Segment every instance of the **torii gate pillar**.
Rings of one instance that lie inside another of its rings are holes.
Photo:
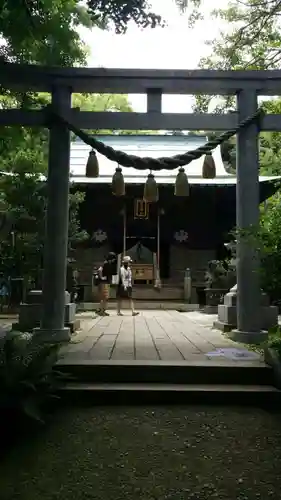
[[[34,330],[46,342],[62,342],[70,339],[70,329],[64,327],[65,307],[66,293],[65,295],[68,239],[69,195],[70,149],[70,132],[63,123],[53,123],[50,128],[49,139],[49,156],[47,189],[48,187],[48,197],[44,251],[43,294],[43,305],[41,327]],[[53,87],[52,98],[52,105],[54,109],[63,115],[71,109],[71,89],[63,86]]]
[[[256,344],[261,342],[267,338],[267,332],[261,330],[261,298],[258,251],[251,241],[247,241],[247,236],[243,236],[243,231],[248,231],[252,228],[257,228],[259,224],[259,163],[258,140],[259,129],[257,123],[254,122],[237,134],[237,163],[236,208],[236,222],[238,230],[237,243],[237,330],[233,330],[229,335],[234,340],[245,343]],[[257,96],[255,91],[249,90],[241,90],[237,95],[238,115],[238,121],[243,120],[257,111]]]

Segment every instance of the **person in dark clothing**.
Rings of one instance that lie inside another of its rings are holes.
[[[112,275],[116,274],[116,270],[117,260],[115,252],[110,252],[107,257],[103,264],[98,271],[100,281],[98,287],[99,285],[99,291],[100,307],[96,312],[102,316],[107,316],[110,315],[106,312],[108,299],[110,294],[110,286],[112,282]]]

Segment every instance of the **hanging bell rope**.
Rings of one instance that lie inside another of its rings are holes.
[[[187,175],[183,167],[181,167],[178,172],[175,183],[175,186],[174,195],[178,197],[188,197],[189,195],[189,189],[190,191]]]
[[[214,159],[212,154],[210,153],[208,154],[206,154],[204,160],[202,168],[202,177],[205,179],[214,179],[216,176],[216,167]]]
[[[252,123],[258,121],[264,113],[262,109],[258,109],[255,113],[249,116],[238,124],[237,127],[223,133],[219,136],[209,141],[204,145],[192,151],[188,151],[183,154],[176,155],[172,157],[151,158],[149,157],[140,157],[116,150],[83,131],[70,122],[64,117],[58,114],[56,109],[50,105],[49,107],[51,120],[56,123],[61,122],[71,131],[84,142],[89,145],[101,154],[105,156],[111,161],[113,161],[124,167],[132,167],[141,170],[147,170],[148,168],[159,171],[163,169],[168,170],[172,170],[189,164],[194,160],[199,159],[201,156],[206,155],[212,151],[218,146]]]
[[[144,201],[153,203],[158,201],[159,200],[159,196],[158,187],[154,176],[151,171],[149,172],[144,188],[144,192],[143,197]]]
[[[116,196],[124,196],[125,194],[125,186],[124,177],[122,171],[122,170],[119,165],[116,169],[112,179],[112,193]]]
[[[97,157],[95,150],[92,149],[89,154],[86,167],[86,177],[91,178],[95,178],[99,177],[99,165]]]

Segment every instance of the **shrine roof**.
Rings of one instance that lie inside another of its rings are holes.
[[[129,154],[141,157],[150,157],[154,158],[175,156],[197,148],[205,144],[207,140],[206,136],[178,135],[162,135],[107,135],[95,136],[101,141],[117,150],[121,150]],[[90,147],[78,139],[71,143],[70,164],[70,169],[73,181],[85,177],[86,165]],[[93,179],[96,182],[110,182],[115,169],[118,165],[105,157],[97,153],[100,174],[98,179]],[[140,170],[124,167],[123,174],[126,182],[133,183],[145,182],[149,170]],[[202,178],[201,174],[204,157],[203,155],[201,158],[193,161],[184,168],[189,178]],[[154,172],[156,179],[161,183],[173,183],[178,172],[178,168],[174,170],[162,170],[158,172]],[[214,150],[213,155],[216,165],[217,177],[232,177],[226,171],[223,164],[220,151],[220,146]],[[90,180],[85,178],[85,182]]]
[[[204,145],[207,141],[207,137],[203,136],[183,135],[162,135],[99,135],[95,137],[106,144],[114,148],[139,157],[154,157],[152,158],[174,156],[192,150]],[[89,152],[91,148],[79,139],[77,139],[71,143],[70,162],[71,182],[79,184],[96,184],[111,183],[115,169],[118,165],[105,157],[97,153],[99,164],[99,178],[87,178],[85,175],[86,165]],[[236,184],[236,176],[230,174],[226,171],[222,159],[219,145],[213,152],[213,156],[216,166],[216,179],[202,179],[202,170],[204,155],[199,159],[192,161],[188,166],[184,167],[189,180],[190,184],[207,185],[227,185]],[[124,179],[127,184],[140,184],[145,183],[149,170],[140,170],[124,167],[123,170]],[[159,184],[174,184],[178,169],[173,170],[162,170],[154,173],[156,179]],[[260,181],[268,181],[278,179],[280,177],[260,177]]]

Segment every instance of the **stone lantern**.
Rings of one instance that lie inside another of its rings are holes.
[[[218,319],[214,323],[214,327],[226,332],[230,332],[237,328],[237,284],[235,284],[224,297],[224,303],[218,306]],[[261,309],[261,329],[267,331],[271,328],[278,325],[278,307],[274,306],[271,306],[267,294],[261,291],[261,301],[260,305]],[[227,249],[231,250],[233,256],[230,264],[236,267],[237,263],[236,248],[237,250],[237,239],[232,242],[224,244]]]

